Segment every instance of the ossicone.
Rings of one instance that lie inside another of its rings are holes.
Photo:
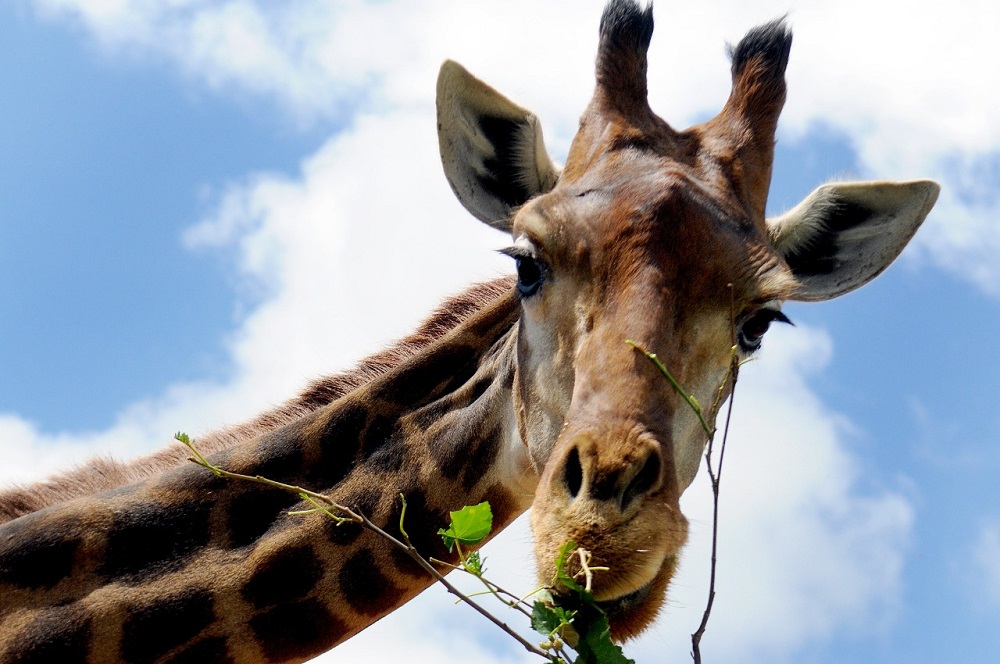
[[[596,68],[597,84],[597,97],[605,106],[627,114],[638,106],[647,109],[647,54],[653,31],[652,4],[643,7],[634,0],[612,0],[605,6],[600,25],[600,37]]]

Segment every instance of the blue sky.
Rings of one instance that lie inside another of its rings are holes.
[[[72,0],[0,3],[0,355],[0,482],[32,479],[96,452],[130,456],[162,445],[177,428],[196,432],[240,420],[288,396],[312,376],[335,370],[410,328],[441,296],[509,268],[494,252],[505,239],[477,224],[453,202],[437,163],[432,102],[434,67],[444,57],[456,57],[513,97],[538,110],[554,153],[563,152],[587,95],[599,4],[543,3],[530,27],[520,17],[526,7],[411,3],[299,3],[277,10],[250,2],[104,5]],[[726,96],[723,41],[790,9],[796,36],[789,73],[790,100],[779,138],[770,208],[780,213],[828,178],[940,178],[946,191],[912,248],[879,280],[834,302],[785,308],[798,327],[771,335],[742,381],[728,479],[732,497],[724,532],[720,605],[706,638],[713,661],[864,662],[997,661],[1000,657],[1000,415],[993,405],[1000,386],[994,335],[1000,320],[1000,130],[990,122],[998,99],[992,51],[977,31],[999,24],[995,7],[951,4],[953,14],[984,17],[962,33],[948,14],[925,20],[885,2],[865,3],[867,23],[853,22],[850,4],[836,10],[774,1],[751,7],[725,2],[684,9],[659,2],[651,65],[653,106],[678,125],[713,113]],[[339,650],[346,659],[408,652],[412,661],[448,661],[441,641],[463,644],[484,661],[525,661],[518,651],[437,594],[402,610]],[[659,627],[630,650],[639,661],[684,661],[705,593],[698,558],[706,544],[704,487],[694,487],[685,510],[694,525],[687,565]],[[495,546],[495,569],[529,585],[525,526]],[[457,611],[450,628],[426,621],[436,611]],[[925,63],[920,44],[937,44],[938,69]],[[672,47],[692,54],[684,63],[665,62]],[[849,53],[838,51],[850,30],[860,34]]]
[[[299,158],[318,141],[319,126],[306,131],[292,127],[272,109],[204,92],[153,59],[139,62],[107,55],[70,26],[38,22],[23,3],[0,6],[0,99],[4,117],[0,138],[8,165],[0,173],[0,215],[4,219],[0,259],[0,281],[5,312],[0,363],[3,375],[19,377],[0,385],[3,406],[54,430],[107,426],[118,407],[139,395],[155,394],[171,381],[226,371],[221,339],[235,322],[237,290],[218,257],[184,249],[180,232],[206,210],[216,189],[252,170],[294,170]],[[75,393],[56,409],[44,407],[54,389]]]

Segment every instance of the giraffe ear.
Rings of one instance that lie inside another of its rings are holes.
[[[766,223],[773,244],[792,270],[800,286],[791,299],[807,301],[819,301],[833,298],[864,285],[883,271],[902,251],[932,208],[939,194],[939,184],[928,180],[897,183],[881,182],[832,183],[821,186],[791,211]]]
[[[437,113],[440,151],[446,177],[459,200],[475,217],[495,228],[509,232],[513,211],[536,195],[552,189],[559,176],[559,170],[550,159],[544,145],[540,122],[534,114],[517,105],[472,75],[460,65],[447,60],[441,67],[437,85]]]

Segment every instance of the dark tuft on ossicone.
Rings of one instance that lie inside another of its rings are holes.
[[[653,31],[653,20],[651,4],[644,9],[634,0],[612,0],[606,6],[602,16],[600,25],[601,45],[602,50],[608,46],[612,45],[617,48],[627,49],[645,54],[648,49]]]
[[[768,69],[783,74],[788,62],[789,54],[793,35],[782,17],[760,26],[751,29],[735,47],[729,46],[729,53],[732,63],[732,72],[734,79],[739,77],[748,63],[755,59],[760,58]]]

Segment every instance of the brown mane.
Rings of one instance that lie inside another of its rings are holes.
[[[196,439],[199,450],[209,454],[238,445],[295,420],[332,402],[392,370],[465,321],[469,316],[511,290],[515,281],[511,277],[504,277],[476,285],[446,300],[413,332],[389,347],[363,359],[352,369],[319,378],[306,387],[299,395],[249,421],[208,433]],[[26,514],[75,498],[99,493],[145,480],[187,461],[190,451],[178,442],[125,463],[108,457],[97,457],[74,469],[33,484],[14,486],[0,491],[0,524]]]

